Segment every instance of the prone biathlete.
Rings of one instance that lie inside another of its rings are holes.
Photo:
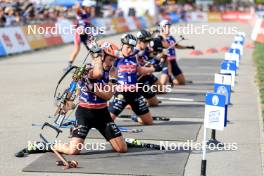
[[[76,124],[71,133],[72,137],[69,143],[59,143],[49,144],[42,142],[37,142],[35,146],[28,149],[28,153],[35,153],[55,150],[61,153],[72,155],[79,154],[85,141],[87,135],[91,128],[96,128],[104,137],[111,145],[114,150],[121,153],[127,152],[127,146],[125,141],[122,136],[121,132],[115,123],[114,123],[107,106],[107,101],[112,97],[113,93],[112,91],[106,91],[105,86],[111,86],[111,83],[109,83],[109,71],[112,66],[115,59],[114,50],[118,49],[117,46],[111,43],[103,43],[102,48],[103,52],[93,54],[92,64],[87,64],[86,69],[86,73],[78,83],[79,93],[79,104],[75,113],[76,119]],[[45,150],[39,149],[41,145],[45,145]]]
[[[140,66],[149,66],[152,64],[157,64],[160,62],[150,57],[151,53],[152,52],[150,47],[149,46],[150,41],[152,41],[152,37],[151,33],[146,30],[141,30],[137,33],[136,38],[137,36],[137,41],[136,50],[138,50],[137,59],[138,57],[138,62]],[[141,85],[147,86],[147,89],[140,89],[139,88],[140,92],[147,101],[149,106],[156,106],[160,103],[156,96],[156,91],[157,93],[158,88],[153,86],[154,85],[159,85],[159,81],[157,77],[153,74],[147,74],[140,75],[139,73],[138,78],[138,83],[143,84]]]
[[[166,77],[162,77],[160,81],[164,85],[166,84],[169,79],[173,84],[174,85],[182,85],[186,84],[186,81],[182,71],[179,67],[179,66],[176,59],[176,48],[179,49],[195,49],[195,47],[193,46],[183,46],[177,43],[176,42],[175,38],[171,35],[170,36],[170,31],[171,23],[167,20],[162,20],[160,23],[160,38],[162,39],[162,43],[165,48],[167,48],[167,62],[168,72],[167,70],[168,76]]]
[[[167,79],[168,75],[167,60],[167,56],[165,52],[165,50],[163,46],[162,39],[159,37],[153,37],[151,41],[149,46],[151,51],[149,57],[151,58],[155,58],[160,62],[159,64],[162,70],[158,81],[153,84],[156,84],[158,87],[158,93],[165,93],[170,90],[167,88],[171,88],[166,86],[163,82],[162,84],[161,80],[166,79]]]
[[[148,125],[152,125],[153,121],[151,114],[147,105],[143,97],[138,90],[137,81],[138,77],[138,73],[141,74],[150,74],[157,70],[154,66],[148,67],[143,67],[138,64],[137,59],[137,55],[135,51],[135,46],[136,48],[137,41],[136,37],[131,34],[126,34],[122,36],[121,41],[122,44],[120,52],[121,56],[116,60],[112,68],[111,73],[111,79],[115,79],[117,83],[116,91],[112,100],[109,105],[109,110],[113,119],[116,119],[126,106],[129,105],[136,115],[139,116],[138,121],[141,124]]]

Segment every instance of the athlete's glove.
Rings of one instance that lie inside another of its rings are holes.
[[[52,151],[52,144],[47,144],[49,143],[34,141],[36,142],[32,142],[28,143],[27,150],[27,151],[29,154],[38,153],[42,153]]]
[[[88,79],[88,75],[87,75],[83,77],[80,83],[81,88],[82,86],[83,91],[94,93],[95,91],[95,85],[92,83],[91,82],[89,78]]]
[[[102,54],[103,54],[102,50],[96,42],[92,42],[88,44],[88,47],[91,52],[93,58],[96,58],[101,57],[101,59],[103,59]]]
[[[101,52],[101,48],[99,46],[96,42],[92,42],[87,45],[89,49],[92,53],[100,53]]]
[[[140,51],[136,54],[140,57],[143,57],[145,53],[145,51]]]
[[[95,92],[95,88],[94,84],[90,83],[87,83],[86,86],[87,91],[93,93]]]
[[[155,72],[159,72],[162,71],[162,68],[159,63],[160,61],[156,59],[153,59],[151,62],[151,66],[152,64],[155,70]]]
[[[194,50],[195,48],[195,46],[188,46],[185,48]]]
[[[156,58],[153,58],[150,62],[151,65],[154,65],[159,64],[160,61]]]
[[[159,35],[157,36],[162,42],[164,38],[162,37],[164,36]]]

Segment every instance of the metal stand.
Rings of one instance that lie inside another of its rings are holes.
[[[220,147],[224,147],[224,144],[216,139],[216,130],[212,129],[211,134],[211,138],[207,143],[207,145],[214,144],[216,146]]]

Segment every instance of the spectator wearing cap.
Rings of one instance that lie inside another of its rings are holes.
[[[19,10],[18,10],[16,11],[15,12],[15,22],[17,23],[21,23],[21,15]]]

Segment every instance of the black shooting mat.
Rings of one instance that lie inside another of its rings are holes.
[[[160,97],[161,102],[162,101],[173,101],[177,102],[184,101],[188,102],[189,101],[200,102],[204,102],[205,98],[205,93],[191,92],[169,92],[165,94],[158,94],[157,97]]]
[[[129,129],[143,129],[143,131],[138,133],[133,133],[123,132],[123,136],[126,138],[132,138],[144,140],[149,140],[170,141],[179,141],[196,140],[201,124],[201,122],[185,121],[154,121],[154,124],[150,126],[141,125],[127,118],[120,118],[115,121],[118,126],[121,127]],[[89,140],[89,138],[98,139],[102,139],[103,137],[97,130],[93,129],[91,129],[87,137]]]
[[[151,175],[155,176],[168,175],[184,176],[184,169],[188,159],[190,151],[182,148],[178,150],[174,151],[163,151],[150,149],[138,148],[128,148],[128,153],[116,153],[111,149],[110,145],[106,145],[106,150],[100,151],[82,151],[81,155],[65,156],[69,160],[75,160],[79,162],[78,168],[74,168],[65,170],[60,166],[56,166],[55,162],[58,160],[53,153],[46,153],[30,164],[23,169],[23,172],[34,172],[67,173],[97,174],[106,174],[129,175]]]

